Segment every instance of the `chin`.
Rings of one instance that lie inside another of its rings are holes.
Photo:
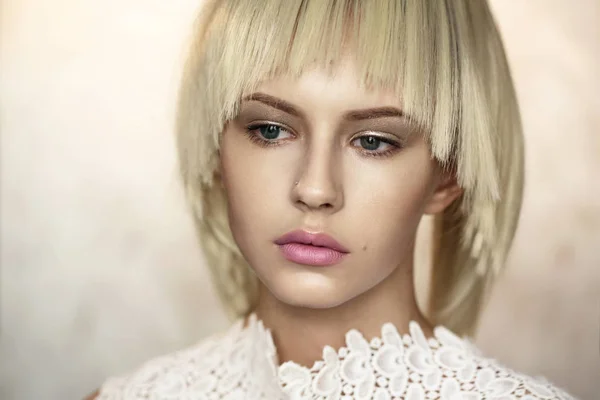
[[[280,301],[290,306],[296,307],[318,309],[326,309],[336,307],[346,302],[355,296],[347,292],[348,286],[341,282],[337,282],[328,277],[321,276],[317,274],[304,273],[302,274],[293,274],[296,276],[289,276],[267,285],[268,290]]]

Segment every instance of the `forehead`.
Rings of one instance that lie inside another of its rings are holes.
[[[281,75],[261,82],[256,86],[255,91],[271,95],[306,108],[322,110],[338,110],[378,107],[391,107],[402,108],[401,96],[393,90],[382,87],[368,87],[362,83],[356,65],[351,57],[345,57],[329,70],[319,66],[308,67],[298,78],[288,75]]]

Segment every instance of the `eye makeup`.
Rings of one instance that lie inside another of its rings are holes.
[[[393,156],[406,146],[410,137],[412,130],[405,118],[394,109],[392,111],[382,108],[381,115],[368,110],[364,110],[365,118],[343,119],[338,128],[340,132],[354,132],[349,142],[350,147],[362,156],[372,158],[385,158]],[[309,130],[308,125],[304,119],[296,113],[290,114],[283,110],[258,101],[249,100],[242,103],[239,113],[235,119],[238,125],[245,135],[251,142],[264,148],[272,148],[284,145],[300,137],[302,131]],[[289,128],[291,126],[299,126],[299,131]],[[354,113],[363,112],[359,110]]]
[[[279,124],[258,122],[260,123],[255,123],[248,126],[244,129],[244,134],[254,143],[262,147],[274,147],[282,145],[284,140],[277,138],[270,138],[264,136],[272,136],[276,132],[279,137],[279,133],[286,133],[290,136],[295,136],[292,132]]]
[[[245,128],[244,133],[250,141],[262,147],[267,148],[281,146],[297,137],[297,135],[289,129],[281,125],[267,122],[260,122],[249,125]],[[357,150],[362,155],[368,157],[389,157],[401,150],[404,146],[401,142],[387,137],[383,135],[370,133],[371,134],[361,134],[350,139],[350,146]],[[377,148],[383,145],[384,149],[379,151]]]
[[[353,138],[351,144],[357,141],[359,142],[359,146],[354,146],[363,156],[375,158],[384,158],[392,156],[401,150],[404,146],[400,142],[375,134],[366,134]],[[373,143],[385,145],[385,150],[381,150],[377,151],[373,150],[365,149],[364,146],[372,146]]]

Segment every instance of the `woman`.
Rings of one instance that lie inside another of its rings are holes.
[[[526,377],[482,356],[463,335],[473,335],[481,306],[503,264],[513,238],[521,202],[523,167],[522,135],[517,104],[500,37],[485,1],[351,0],[218,0],[207,2],[198,24],[181,85],[177,132],[178,151],[183,182],[214,282],[226,308],[237,321],[228,331],[175,354],[153,360],[127,376],[106,381],[96,399],[393,399],[568,399],[572,398],[543,379]],[[422,312],[416,302],[413,274],[417,227],[424,215],[434,215],[433,260],[428,310]]]

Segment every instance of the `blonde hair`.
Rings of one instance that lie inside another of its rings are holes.
[[[181,176],[207,261],[219,294],[228,312],[235,317],[247,315],[256,304],[257,279],[238,249],[228,225],[226,197],[219,176],[219,140],[225,123],[236,115],[241,97],[254,91],[260,82],[284,74],[292,79],[299,77],[307,67],[318,65],[330,71],[348,48],[354,49],[361,85],[392,89],[402,98],[405,111],[426,134],[434,157],[444,166],[454,170],[464,194],[436,219],[428,316],[432,323],[444,325],[457,332],[473,334],[480,309],[492,282],[504,263],[513,238],[521,203],[523,175],[523,154],[522,133],[516,98],[502,43],[487,3],[482,0],[337,0],[212,0],[205,4],[196,25],[181,84],[176,129]]]

